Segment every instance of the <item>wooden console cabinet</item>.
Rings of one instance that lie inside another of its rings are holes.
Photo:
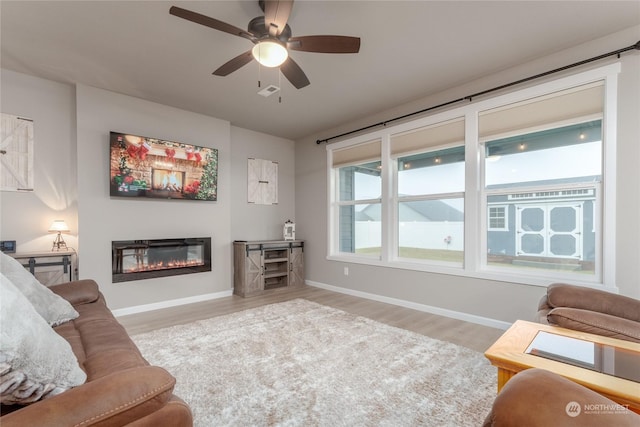
[[[71,250],[69,251],[48,251],[38,252],[12,253],[6,254],[11,256],[17,260],[46,287],[77,279],[77,264],[76,266],[77,255],[75,251]]]
[[[300,240],[281,241],[277,240],[269,240],[265,241],[234,241],[234,293],[244,297],[255,295],[270,289],[291,286],[297,286],[304,283],[304,242]]]

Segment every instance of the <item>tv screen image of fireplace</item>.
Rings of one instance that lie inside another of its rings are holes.
[[[180,238],[178,239],[160,239],[140,240],[112,241],[112,279],[114,283],[121,282],[211,271],[211,238]]]

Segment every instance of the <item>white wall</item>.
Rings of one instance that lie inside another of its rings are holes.
[[[230,185],[231,156],[230,149],[230,124],[225,121],[78,84],[76,88],[77,122],[78,196],[80,278],[94,278],[99,284],[111,308],[119,308],[224,291],[231,288],[230,257],[230,220],[231,216]],[[214,202],[199,201],[113,198],[109,196],[109,131],[128,133],[218,149],[218,200]],[[184,276],[174,276],[111,284],[111,241],[184,237],[212,237],[212,271]]]
[[[293,141],[276,137],[232,126],[231,130],[232,148],[232,159],[231,184],[232,216],[231,220],[232,240],[252,240],[283,239],[283,224],[289,219],[295,222],[295,205],[294,201],[295,191],[295,145]],[[247,200],[247,170],[248,158],[264,159],[278,162],[278,205],[263,205],[249,204]]]
[[[432,249],[442,249],[460,251],[464,250],[464,223],[456,221],[400,221],[398,229],[399,247],[421,248]],[[382,237],[382,223],[377,221],[355,221],[355,233],[356,249],[381,247]]]
[[[0,192],[0,240],[16,240],[18,252],[27,252],[51,249],[54,235],[46,233],[53,220],[64,219],[72,232],[64,237],[70,247],[77,247],[77,205],[75,137],[75,90],[70,86],[6,70],[0,70],[0,108],[3,113],[21,116],[34,120],[34,192]]]
[[[344,288],[344,292],[363,292],[472,315],[508,322],[534,317],[540,297],[546,292],[544,287],[406,270],[327,260],[327,193],[326,148],[324,144],[317,145],[315,140],[325,138],[475,93],[634,44],[638,39],[640,26],[504,71],[380,113],[300,140],[296,142],[296,212],[299,237],[305,239],[306,280],[313,282]],[[621,57],[622,71],[619,78],[617,181],[618,185],[616,250],[617,254],[617,284],[621,294],[640,298],[640,229],[639,225],[640,211],[640,120],[640,55],[635,50]],[[593,67],[616,61],[616,57],[590,65]],[[349,266],[349,276],[343,273],[345,266]]]
[[[35,119],[35,191],[30,193],[0,192],[0,235],[2,239],[17,241],[19,251],[49,251],[54,237],[46,232],[53,219],[65,219],[72,231],[64,239],[79,252],[79,273],[81,278],[94,278],[98,283],[112,309],[123,309],[151,304],[172,304],[183,299],[199,299],[230,292],[232,285],[232,239],[281,238],[281,226],[287,218],[294,219],[294,142],[231,126],[229,122],[119,94],[81,85],[75,86],[58,83],[2,69],[1,91],[2,111]],[[113,130],[215,148],[219,150],[218,202],[119,199],[109,197],[109,132]],[[115,240],[211,236],[213,241],[211,272],[111,284],[111,241]],[[247,157],[265,158],[279,162],[279,204],[274,206],[247,206],[246,191]]]

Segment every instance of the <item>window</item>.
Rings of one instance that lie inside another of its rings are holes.
[[[342,253],[357,253],[362,255],[379,257],[381,246],[381,191],[382,187],[381,180],[380,141],[376,140],[333,153],[332,163],[337,175],[337,184],[336,189],[338,196],[336,203],[338,210],[338,251]]]
[[[602,147],[603,83],[599,82],[562,91],[480,113],[480,136],[484,143],[484,191],[489,214],[486,236],[486,266],[523,269],[556,271],[561,270],[577,272],[586,275],[594,275],[600,227],[593,228],[595,221],[592,206],[597,205],[602,173]],[[502,212],[511,211],[512,215],[502,217],[504,227],[496,229],[497,202],[502,205]]]
[[[496,205],[492,206],[490,205],[488,209],[488,231],[508,231],[507,207],[503,205]]]
[[[391,155],[397,157],[397,233],[398,241],[396,257],[424,261],[452,263],[462,267],[464,244],[464,187],[465,183],[464,162],[465,155],[464,142],[464,119],[459,119],[445,123],[440,123],[421,129],[398,135],[391,135]],[[454,145],[449,148],[444,148],[448,145]]]
[[[547,286],[551,280],[570,280],[574,283],[615,285],[615,204],[604,201],[615,200],[615,110],[619,64],[613,64],[435,114],[327,146],[330,184],[329,258],[384,266]]]

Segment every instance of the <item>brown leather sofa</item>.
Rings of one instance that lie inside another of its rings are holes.
[[[93,280],[83,280],[56,285],[49,289],[69,301],[78,312],[79,317],[53,329],[70,343],[81,367],[88,374],[86,383],[57,395],[23,407],[2,407],[1,427],[45,426],[193,426],[192,413],[186,403],[172,393],[176,379],[162,368],[149,365],[121,325],[114,318],[96,284]]]
[[[540,301],[538,308],[537,320],[541,323],[545,323],[570,329],[640,343],[640,301],[632,298],[595,289],[560,283],[556,283],[549,286],[546,293]]]
[[[640,415],[636,414],[595,392],[556,374],[540,369],[528,369],[517,374],[507,382],[495,400],[491,410],[484,422],[483,427],[602,427],[606,426],[627,427],[636,427],[640,425]]]

